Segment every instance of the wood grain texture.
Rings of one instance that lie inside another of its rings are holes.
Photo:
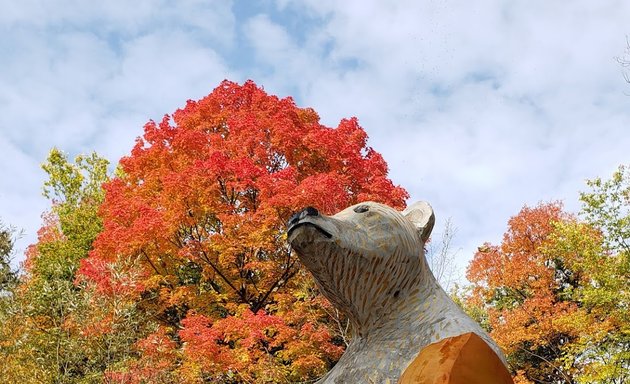
[[[318,383],[396,383],[406,369],[426,346],[448,338],[474,332],[505,365],[505,359],[500,349],[482,328],[464,313],[440,287],[428,266],[424,253],[424,245],[430,234],[434,219],[433,212],[429,204],[422,202],[414,204],[402,212],[374,202],[366,202],[346,209],[332,216],[316,215],[300,215],[289,230],[288,241],[303,263],[312,273],[320,290],[337,308],[348,316],[353,326],[353,338],[346,351],[335,367],[322,378]]]

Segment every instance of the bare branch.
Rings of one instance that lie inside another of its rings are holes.
[[[446,221],[439,246],[436,246],[433,242],[429,243],[426,257],[430,267],[434,275],[444,290],[448,292],[453,281],[454,283],[456,271],[455,258],[460,249],[454,251],[452,248],[452,242],[457,231],[452,224],[450,217]]]

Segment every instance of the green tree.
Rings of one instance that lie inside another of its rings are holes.
[[[18,281],[18,273],[11,266],[12,257],[15,239],[15,229],[9,226],[5,226],[0,220],[0,300],[5,295],[7,295],[16,285]]]
[[[133,355],[137,333],[146,322],[138,314],[136,301],[123,294],[108,296],[100,295],[93,285],[77,280],[76,273],[81,259],[87,257],[95,237],[102,229],[102,221],[97,213],[104,196],[101,184],[109,179],[107,171],[108,161],[95,154],[77,157],[72,164],[60,150],[52,149],[43,167],[49,177],[44,186],[44,195],[52,201],[51,211],[44,215],[44,224],[38,233],[38,242],[28,248],[23,281],[16,289],[3,321],[0,334],[0,358],[3,362],[0,375],[9,382],[95,383],[102,381],[107,368]],[[109,272],[123,279],[113,264]]]
[[[611,179],[605,180],[598,178],[587,181],[587,185],[591,188],[590,192],[580,193],[580,199],[583,203],[582,214],[587,221],[603,232],[606,245],[611,252],[623,254],[628,259],[630,255],[630,166],[621,165],[613,174]]]
[[[11,316],[11,306],[13,302],[14,295],[14,291],[18,284],[18,272],[11,267],[11,257],[13,253],[14,243],[15,239],[14,235],[15,231],[13,227],[6,226],[0,221],[0,358],[4,357],[5,345],[9,345],[12,336],[9,332],[5,332],[5,326]],[[0,367],[0,378],[4,369]]]
[[[540,250],[545,254],[553,257],[559,255],[554,261],[556,268],[556,276],[562,283],[557,294],[564,299],[576,303],[579,309],[573,317],[564,320],[581,330],[573,340],[564,347],[563,365],[576,368],[575,381],[581,383],[597,383],[620,384],[628,381],[628,308],[627,277],[621,273],[622,258],[617,254],[611,254],[606,250],[605,239],[600,232],[588,223],[575,220],[554,223],[554,231],[549,237],[549,242]]]
[[[597,178],[587,181],[590,191],[581,193],[580,198],[583,204],[581,214],[590,225],[599,230],[602,235],[602,244],[579,261],[589,276],[588,284],[584,284],[580,293],[582,301],[585,307],[610,323],[611,329],[599,344],[589,346],[585,350],[595,363],[585,374],[585,382],[624,383],[630,380],[630,167],[622,165],[615,171],[610,179],[604,180]],[[588,248],[584,245],[579,246],[583,248]]]

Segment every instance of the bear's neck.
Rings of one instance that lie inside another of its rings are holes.
[[[351,318],[354,325],[354,336],[346,351],[332,371],[323,377],[318,383],[360,382],[385,382],[390,379],[399,377],[404,369],[424,347],[439,340],[471,331],[481,332],[463,313],[444,291],[427,268],[412,285],[391,299],[380,295],[372,296],[371,306],[372,316],[368,313],[354,313]]]
[[[418,272],[407,274],[414,277],[400,282],[394,288],[384,289],[377,289],[366,291],[364,299],[365,305],[354,307],[349,316],[353,325],[354,339],[362,339],[366,342],[372,342],[378,343],[392,334],[413,324],[416,328],[419,324],[431,324],[440,318],[439,314],[450,308],[450,299],[437,282],[427,265],[420,265]]]

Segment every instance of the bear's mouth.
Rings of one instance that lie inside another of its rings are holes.
[[[303,226],[310,226],[314,228],[328,239],[332,238],[332,234],[331,234],[319,226],[311,222],[305,221],[307,222],[299,222],[289,227],[287,234],[287,238],[289,238],[295,229],[296,229]]]

